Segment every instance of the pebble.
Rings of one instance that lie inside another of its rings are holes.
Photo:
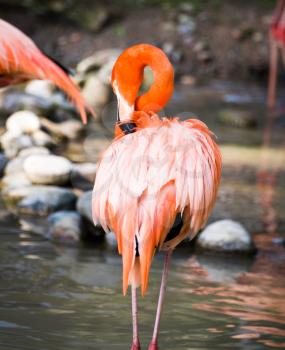
[[[71,172],[71,177],[70,175],[72,185],[74,188],[78,188],[83,190],[85,191],[90,190],[93,188],[96,175],[97,165],[92,163],[84,163],[80,164],[73,164],[73,166]]]
[[[53,212],[63,210],[72,210],[75,208],[76,200],[76,196],[71,190],[54,186],[32,186],[28,187],[18,188],[18,199],[20,194],[22,197],[17,205],[18,212],[22,214],[35,215],[45,216]]]
[[[48,239],[59,242],[67,244],[75,244],[80,241],[81,231],[81,218],[80,214],[75,211],[58,211],[48,216],[48,221],[49,225],[48,230],[46,235]]]
[[[1,182],[2,188],[2,189],[7,191],[7,190],[16,188],[29,186],[31,185],[31,181],[29,180],[24,172],[17,172],[15,173],[10,173],[10,174],[3,177]]]
[[[28,135],[22,135],[17,131],[8,131],[2,135],[1,138],[1,145],[3,149],[5,154],[7,158],[12,158],[16,157],[19,152],[23,149],[28,148],[33,146],[32,138]]]
[[[88,104],[95,109],[101,108],[108,102],[110,94],[110,88],[105,84],[94,74],[87,76],[85,84],[82,90],[82,94]]]
[[[204,229],[198,237],[197,242],[198,247],[207,250],[230,252],[251,253],[255,251],[254,244],[250,235],[248,231],[239,223],[232,220],[220,220],[209,225]]]
[[[19,152],[16,158],[10,160],[5,168],[5,172],[4,170],[5,175],[13,174],[19,172],[24,172],[23,165],[24,161],[28,156],[33,155],[46,155],[50,153],[50,152],[47,148],[43,147],[31,147],[23,149]]]
[[[19,111],[14,113],[7,119],[6,124],[7,131],[18,132],[21,134],[26,133],[32,133],[40,129],[40,120],[38,116],[34,113],[30,111],[24,110],[23,111]]]
[[[45,132],[41,130],[38,130],[34,132],[33,133],[31,136],[33,142],[36,146],[41,147],[50,147],[55,144],[54,143],[53,140],[51,136]]]
[[[46,184],[57,185],[66,183],[69,179],[72,166],[71,162],[67,159],[63,157],[52,155],[30,155],[24,162],[23,167],[26,174],[33,184]]]
[[[77,209],[77,210],[81,215],[92,223],[93,223],[92,212],[92,191],[86,191],[88,192],[84,192],[79,198],[76,205]]]
[[[114,48],[116,49],[107,49],[101,50],[95,53],[95,54],[84,59],[78,64],[76,69],[78,73],[83,74],[85,74],[91,71],[97,70],[101,67],[105,65],[107,62],[112,61],[114,62],[118,57],[121,54],[122,50],[118,49]]]
[[[7,167],[8,160],[4,154],[2,153],[0,153],[0,177],[2,177],[5,171],[6,165]]]
[[[32,94],[32,95],[40,97],[46,99],[51,99],[55,90],[56,89],[54,83],[53,85],[50,81],[44,80],[32,80],[26,85],[25,90],[28,94]]]
[[[93,222],[92,213],[92,191],[87,191],[82,194],[79,198],[76,205],[76,208],[82,217],[82,220],[84,227],[82,234],[83,239],[91,239],[100,240],[105,237],[105,233],[102,227],[100,226],[95,226]]]
[[[61,138],[66,138],[71,140],[76,139],[80,136],[84,128],[83,124],[79,121],[75,120],[67,120],[59,123],[55,123],[45,118],[41,118],[41,122],[42,126],[55,136]]]

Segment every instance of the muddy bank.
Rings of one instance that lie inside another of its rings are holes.
[[[74,1],[49,1],[43,4],[33,1],[26,2],[1,0],[0,5],[1,17],[10,21],[18,26],[34,39],[43,50],[68,65],[73,66],[81,60],[100,49],[113,47],[124,48],[138,42],[147,42],[162,47],[170,57],[176,69],[177,76],[183,76],[182,81],[191,85],[195,80],[206,80],[212,77],[226,79],[260,79],[264,81],[267,75],[268,49],[267,30],[274,1],[236,1],[231,3],[224,1],[207,1],[201,2],[196,0],[185,2],[164,1],[116,2],[100,2],[84,1],[79,3]]]

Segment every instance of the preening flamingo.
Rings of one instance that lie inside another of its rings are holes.
[[[103,155],[97,171],[92,201],[94,222],[102,225],[106,232],[114,231],[118,242],[118,251],[122,255],[123,267],[123,293],[126,294],[128,285],[132,286],[133,343],[132,350],[140,350],[140,345],[138,332],[136,288],[141,286],[142,295],[146,294],[151,261],[156,250],[161,249],[166,251],[156,318],[152,340],[148,350],[158,350],[158,333],[170,259],[173,249],[188,236],[191,240],[206,222],[214,204],[221,175],[221,155],[211,132],[203,122],[192,118],[182,122],[177,118],[160,118],[156,113],[164,107],[172,95],[174,75],[172,66],[163,51],[151,45],[141,44],[125,50],[115,63],[112,74],[112,86],[118,101],[118,112],[115,130],[115,138]],[[150,90],[141,96],[137,96],[143,79],[143,74],[145,66],[150,66],[153,72],[154,80]]]
[[[40,51],[30,38],[29,38],[18,29],[5,21],[0,19],[0,87],[4,87],[10,85],[24,82],[33,79],[43,79],[49,80],[65,92],[74,103],[78,110],[84,123],[86,123],[86,105],[82,96],[81,96],[78,88],[69,77],[64,70],[58,63],[53,61]]]
[[[285,0],[278,0],[276,7],[273,14],[269,32],[270,50],[270,63],[268,93],[268,98],[267,103],[269,108],[273,108],[275,106],[276,98],[277,74],[278,70],[278,54],[280,50],[284,66],[285,64]]]

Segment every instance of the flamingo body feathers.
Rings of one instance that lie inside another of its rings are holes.
[[[97,172],[93,195],[93,216],[95,222],[100,222],[106,231],[114,231],[117,239],[119,252],[123,258],[123,290],[125,294],[129,283],[141,284],[142,294],[146,292],[148,284],[148,276],[151,263],[156,248],[168,249],[173,248],[187,236],[192,239],[207,220],[213,206],[216,196],[221,173],[221,158],[219,150],[213,139],[212,134],[205,124],[198,120],[192,119],[181,122],[177,118],[161,120],[156,114],[136,113],[142,115],[136,119],[139,129],[134,133],[117,137],[104,154]],[[177,213],[182,216],[183,225],[178,236],[169,241],[165,242],[167,235],[174,223]],[[137,247],[139,256],[135,256]]]

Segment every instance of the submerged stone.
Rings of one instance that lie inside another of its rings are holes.
[[[56,211],[63,210],[74,210],[77,196],[70,190],[53,186],[29,186],[31,187],[22,188],[22,192],[21,194],[18,188],[18,196],[22,194],[22,199],[20,201],[17,206],[19,213],[27,214],[32,215],[39,215],[44,216]]]
[[[67,244],[75,244],[80,241],[81,231],[81,218],[80,214],[75,211],[59,211],[49,215],[48,220],[49,225],[47,233],[47,238],[56,241]]]

